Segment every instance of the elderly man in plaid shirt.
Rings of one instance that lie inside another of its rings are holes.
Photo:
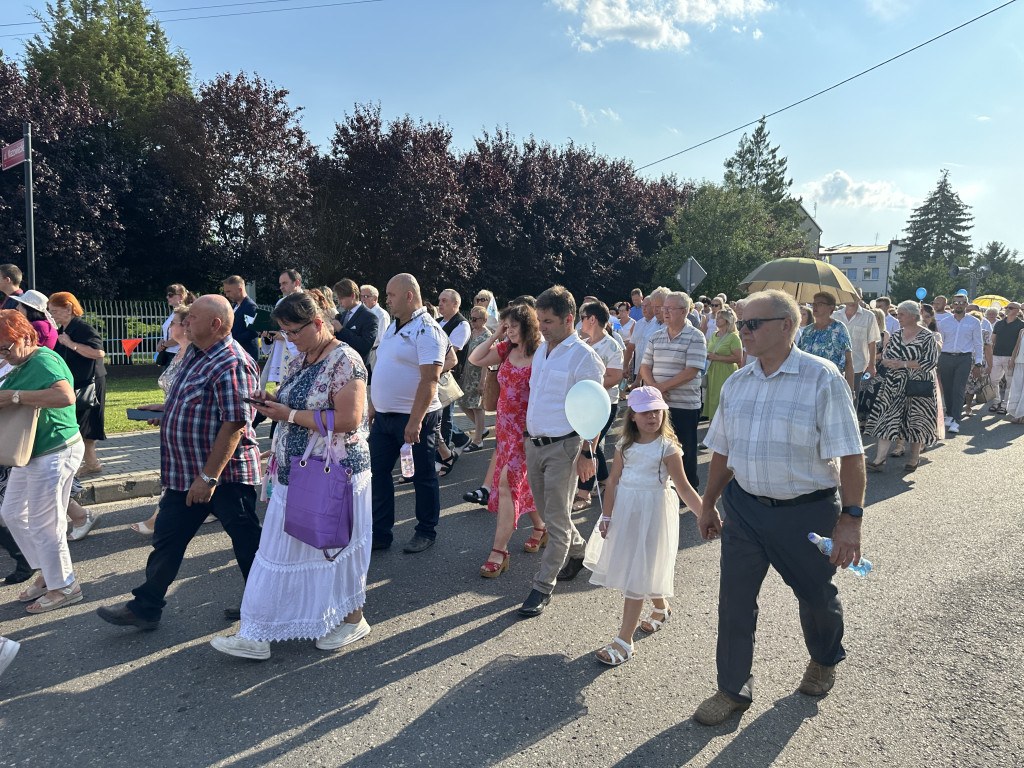
[[[231,539],[235,556],[244,578],[248,575],[259,544],[261,528],[255,512],[256,488],[260,478],[259,450],[251,422],[252,409],[241,400],[259,387],[259,371],[252,359],[231,336],[233,312],[226,298],[207,294],[193,303],[184,325],[192,346],[183,360],[180,373],[168,393],[165,405],[149,407],[161,411],[161,480],[166,489],[155,524],[153,548],[146,566],[146,583],[132,591],[135,598],[120,608],[98,608],[98,615],[109,623],[154,630],[159,624],[167,590],[176,577],[187,547],[208,514],[216,515]]]
[[[722,389],[720,405],[705,440],[713,454],[697,527],[707,541],[722,535],[717,656],[718,691],[700,705],[693,718],[705,725],[719,725],[733,712],[748,709],[752,696],[752,665],[759,592],[769,567],[773,567],[797,596],[801,624],[810,660],[798,690],[813,697],[826,694],[834,683],[836,666],[845,656],[843,610],[832,578],[836,570],[859,560],[865,484],[865,463],[856,415],[845,379],[835,364],[794,347],[800,312],[793,298],[776,290],[750,295],[739,326],[746,351],[756,359],[729,378]],[[809,531],[833,537],[834,545],[831,561],[806,540]],[[724,499],[724,524],[715,507],[719,495]]]

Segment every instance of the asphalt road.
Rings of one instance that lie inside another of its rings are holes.
[[[1024,653],[1019,605],[1024,579],[1019,563],[1024,527],[1017,502],[1023,491],[1024,429],[975,417],[965,423],[962,436],[925,454],[932,462],[906,477],[892,459],[886,475],[870,477],[864,551],[877,567],[868,579],[837,574],[847,617],[846,651],[833,692],[819,701],[795,693],[806,661],[794,597],[773,572],[762,590],[754,706],[717,729],[697,725],[689,715],[713,691],[719,545],[698,539],[692,513],[682,516],[673,619],[659,635],[637,641],[635,659],[615,670],[596,663],[592,654],[615,635],[622,605],[619,593],[588,585],[585,575],[559,589],[541,618],[519,621],[513,611],[527,595],[537,556],[521,553],[527,525],[513,536],[511,572],[491,581],[477,576],[493,538],[493,516],[460,500],[481,479],[490,451],[463,457],[443,488],[444,511],[436,547],[418,555],[404,555],[398,546],[372,559],[366,614],[374,630],[364,641],[334,654],[317,651],[309,641],[276,644],[269,662],[230,659],[208,647],[210,637],[232,631],[221,610],[239,603],[243,584],[220,525],[204,526],[189,552],[158,631],[147,633],[109,626],[94,616],[97,606],[121,603],[141,578],[149,543],[125,526],[148,515],[152,502],[108,505],[94,533],[71,548],[87,600],[71,608],[37,617],[25,614],[14,587],[3,587],[0,632],[22,642],[22,651],[0,681],[0,766],[485,766],[1005,766],[1024,765],[1020,666]],[[411,491],[401,490],[396,542],[411,536]],[[580,517],[588,532],[598,513],[592,509]]]

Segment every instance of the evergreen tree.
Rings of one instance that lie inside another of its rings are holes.
[[[910,267],[919,268],[937,262],[948,268],[954,265],[965,266],[969,263],[972,249],[969,237],[973,219],[969,212],[969,208],[952,189],[948,176],[948,170],[943,170],[936,187],[928,196],[922,205],[913,211],[907,223],[906,249],[903,255],[903,263]]]
[[[181,50],[172,51],[161,27],[141,0],[57,0],[46,5],[46,14],[36,13],[45,30],[26,43],[26,64],[39,71],[42,84],[60,81],[71,90],[83,82],[88,86],[90,103],[111,115],[118,115],[133,136],[146,136],[156,114],[170,95],[190,96],[190,63]]]
[[[770,134],[766,126],[766,118],[762,117],[752,135],[743,134],[735,154],[724,162],[726,170],[724,179],[726,186],[738,189],[755,191],[771,208],[792,200],[789,193],[793,179],[786,179],[788,161],[786,157],[779,157],[779,146],[772,147],[769,142]]]

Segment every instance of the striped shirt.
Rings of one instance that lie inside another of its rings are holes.
[[[256,485],[260,480],[260,463],[258,445],[251,421],[253,409],[241,400],[259,389],[259,370],[252,358],[229,336],[203,351],[191,346],[183,358],[179,374],[168,391],[161,420],[161,483],[172,490],[186,491],[200,474],[211,452],[222,422],[245,422],[244,432],[219,479],[223,482]]]
[[[698,373],[693,379],[664,393],[664,397],[670,408],[691,409],[701,409],[700,382],[700,375],[705,366],[707,358],[707,347],[705,338],[699,329],[687,323],[674,338],[670,338],[667,326],[662,326],[649,337],[642,361],[642,365],[651,367],[654,382],[660,383],[676,376],[686,368],[696,368]]]
[[[863,453],[857,418],[845,379],[834,364],[794,347],[779,369],[766,377],[758,360],[731,375],[722,387],[719,406],[704,441],[711,451],[727,457],[727,464],[739,485],[748,493],[778,499],[787,499],[839,485],[839,457]]]

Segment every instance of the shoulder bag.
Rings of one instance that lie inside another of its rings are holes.
[[[321,550],[328,561],[334,561],[350,542],[353,528],[354,494],[351,469],[341,465],[334,453],[333,443],[334,429],[334,414],[332,410],[314,412],[320,434],[327,438],[323,458],[310,456],[316,437],[312,436],[302,457],[293,456],[290,460],[290,476],[286,503],[284,529],[287,534],[313,547]],[[325,429],[320,413],[326,414],[327,425]],[[332,549],[338,549],[332,556],[328,551]]]
[[[0,409],[0,465],[15,467],[25,466],[31,458],[36,432],[39,409],[23,404],[13,404]]]
[[[993,400],[999,396],[999,390],[997,384],[993,383],[988,375],[981,376],[980,384],[976,393],[976,401],[980,403],[986,403]]]
[[[935,386],[933,380],[907,379],[906,386],[906,396],[911,397],[934,398],[935,394]]]
[[[443,408],[448,406],[463,396],[464,392],[455,379],[451,370],[441,374],[437,387],[437,395]]]
[[[80,389],[75,391],[76,399],[76,408],[82,409],[95,407],[98,404],[98,400],[95,383],[95,377],[90,382]]]
[[[481,397],[481,408],[487,411],[496,411],[497,405],[500,394],[500,383],[498,379],[498,370],[508,357],[507,355],[501,359],[501,363],[492,370],[489,366],[484,369],[483,380],[480,387]]]

